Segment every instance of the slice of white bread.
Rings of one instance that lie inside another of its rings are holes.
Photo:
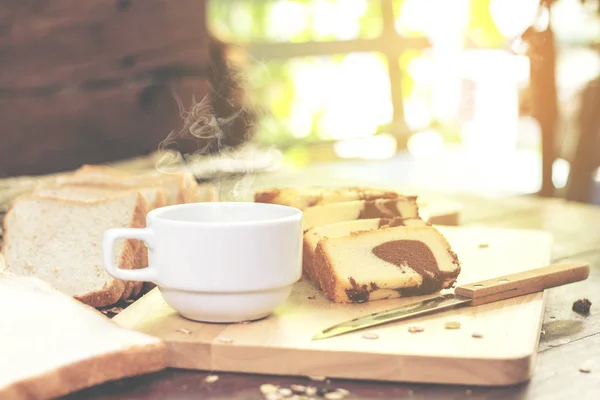
[[[308,187],[298,187],[268,188],[256,190],[254,196],[255,202],[279,204],[294,207],[303,210],[309,207],[326,204],[359,200],[370,200],[386,198],[395,198],[400,196],[398,193],[386,190],[369,188],[353,187],[348,187],[330,188],[318,186],[310,186]]]
[[[353,303],[433,293],[452,285],[460,272],[460,265],[456,255],[443,235],[432,226],[398,226],[354,233],[345,236],[321,239],[316,248],[314,260],[315,268],[319,270],[321,283],[324,294],[331,300],[338,303]]]
[[[147,208],[145,199],[139,193],[135,192],[97,200],[83,200],[61,199],[31,195],[19,197],[12,202],[4,220],[4,234],[2,250],[8,270],[19,275],[38,277],[47,282],[59,290],[91,306],[102,307],[116,303],[122,296],[125,289],[125,283],[109,275],[104,268],[101,246],[103,232],[110,228],[128,227],[139,228],[144,227]],[[138,258],[137,247],[132,239],[115,243],[115,263],[125,269],[135,268]]]
[[[72,299],[39,279],[0,272],[0,325],[0,398],[14,400],[46,399],[55,398],[108,381],[158,371],[167,367],[167,353],[165,345],[157,338],[121,327],[94,309]]]
[[[152,187],[160,186],[167,191],[167,202],[169,205],[186,203],[210,201],[216,201],[217,197],[216,187],[209,183],[199,185],[192,174],[188,172],[174,173],[165,174],[156,172],[144,174],[131,174],[120,171],[110,167],[97,165],[84,165],[72,173],[61,176],[56,179],[56,183],[60,185],[71,185],[102,186],[129,188]]]
[[[349,221],[345,221],[317,227],[315,227],[305,232],[303,242],[303,269],[305,273],[319,289],[321,286],[319,272],[314,266],[313,260],[317,246],[320,240],[327,237],[329,238],[336,237],[345,236],[355,232],[365,231],[377,229],[387,226],[402,226],[429,225],[428,223],[418,218],[395,218],[391,219],[387,218],[374,218],[370,219],[362,219]]]
[[[419,214],[416,196],[398,196],[397,198],[389,199],[363,200],[350,201],[326,204],[309,207],[303,210],[303,229],[305,231],[314,227],[328,225],[334,223],[361,219],[402,217],[403,218],[419,218]]]
[[[40,187],[33,192],[38,196],[50,198],[80,200],[98,200],[121,195],[128,192],[133,196],[137,192],[143,195],[149,205],[148,211],[160,207],[167,205],[166,192],[162,187],[154,187],[126,188],[107,186],[98,187],[94,186],[63,185],[57,186]],[[132,267],[135,269],[144,268],[148,265],[148,252],[145,244],[141,241],[132,239],[131,242],[135,247],[136,261]],[[141,291],[144,282],[125,281],[125,289],[120,300],[125,300],[131,297],[137,297]]]

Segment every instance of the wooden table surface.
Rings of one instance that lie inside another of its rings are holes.
[[[423,194],[432,199],[449,199],[458,201],[462,204],[461,225],[546,230],[554,235],[553,260],[582,260],[590,263],[591,272],[587,281],[549,290],[535,371],[531,382],[511,387],[495,388],[348,381],[312,382],[308,378],[263,376],[212,372],[220,377],[216,383],[206,383],[205,379],[209,372],[167,370],[157,373],[108,383],[69,395],[64,399],[183,399],[261,399],[260,384],[268,383],[288,387],[292,384],[312,384],[321,387],[340,387],[351,391],[350,399],[464,399],[600,399],[600,207],[567,202],[557,199],[544,199],[533,196],[490,198],[480,195],[443,194],[412,188],[398,188],[391,182],[372,181],[358,182],[343,174],[343,166],[312,168],[297,172],[283,172],[250,178],[252,182],[222,181],[222,193],[227,200],[237,182],[237,189],[270,185],[319,184],[374,184]],[[570,310],[574,301],[584,297],[592,301],[591,313],[585,317]],[[589,360],[593,361],[591,372],[585,373],[578,370]]]

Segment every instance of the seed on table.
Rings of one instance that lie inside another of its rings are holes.
[[[475,338],[483,338],[483,334],[482,334],[478,332],[474,332],[473,334],[472,332],[472,337]]]
[[[460,322],[454,321],[449,321],[445,323],[445,329],[460,329],[461,327],[461,326]]]
[[[219,380],[219,376],[215,375],[209,375],[205,378],[205,382],[209,383],[213,383]]]
[[[305,393],[306,389],[306,386],[302,385],[294,384],[293,383],[290,387],[291,390],[296,393]]]
[[[364,333],[362,336],[362,338],[366,339],[375,340],[373,339],[377,339],[380,337],[376,334],[372,333]]]
[[[272,384],[262,384],[260,387],[260,391],[265,395],[272,393],[276,393],[279,389],[279,387]]]
[[[477,247],[482,248],[488,248],[489,246],[490,245],[486,243],[482,243]]]
[[[191,335],[191,331],[185,328],[179,328],[181,329],[177,329],[176,332],[177,332],[189,335],[190,333]]]
[[[219,340],[221,343],[231,343],[234,341],[230,338],[226,337],[223,337],[219,338]]]
[[[416,333],[423,332],[424,330],[424,328],[417,326],[410,326],[408,329],[409,332],[412,333]]]
[[[310,376],[308,377],[310,380],[317,381],[325,381],[327,378],[324,376]]]
[[[350,394],[350,392],[348,390],[341,388],[336,388],[335,391],[344,395],[345,396],[351,395]]]
[[[315,387],[307,387],[305,391],[305,394],[308,396],[313,396],[317,394],[317,388]]]
[[[345,397],[342,393],[335,391],[334,392],[330,392],[325,394],[324,397],[325,399],[330,400],[340,400],[344,398]]]

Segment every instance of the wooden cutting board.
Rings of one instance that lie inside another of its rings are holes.
[[[540,332],[545,297],[543,292],[476,307],[467,307],[318,341],[311,341],[312,336],[328,326],[365,314],[403,305],[425,297],[389,300],[353,305],[331,303],[305,280],[297,283],[290,299],[268,318],[247,324],[204,324],[184,319],[165,304],[157,288],[152,291],[114,318],[118,324],[160,337],[168,344],[170,367],[205,370],[290,375],[314,375],[340,378],[497,386],[513,384],[528,380],[532,375]],[[462,262],[462,271],[457,284],[464,284],[539,267],[549,264],[552,238],[548,233],[536,231],[457,227],[438,227],[446,236]],[[460,321],[462,328],[448,331],[443,324],[448,321]],[[409,333],[408,327],[414,325],[424,328],[422,333]],[[378,339],[362,338],[365,332],[378,334]],[[473,338],[472,333],[482,334],[482,338]]]

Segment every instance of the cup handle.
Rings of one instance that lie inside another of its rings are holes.
[[[105,231],[103,235],[103,250],[104,266],[108,273],[114,277],[124,280],[131,281],[143,281],[156,283],[157,271],[156,267],[149,265],[143,268],[131,270],[117,267],[114,262],[114,244],[117,239],[138,239],[144,241],[151,248],[154,244],[154,232],[148,228],[113,228]]]

